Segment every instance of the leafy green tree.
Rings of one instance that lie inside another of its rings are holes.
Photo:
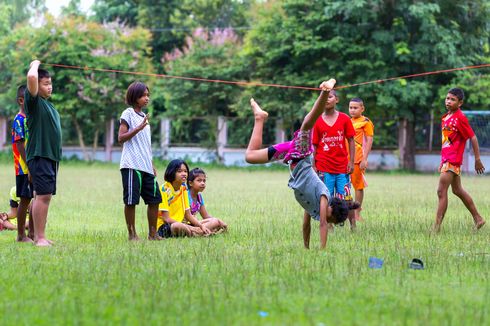
[[[1,0],[0,3],[2,10],[0,16],[7,16],[7,23],[10,29],[14,28],[17,23],[25,22],[31,17],[36,15],[40,15],[46,11],[45,0]],[[6,35],[2,33],[1,35]]]
[[[420,1],[354,0],[347,3],[334,0],[314,2],[297,0],[273,1],[256,7],[253,28],[246,38],[244,53],[249,62],[248,66],[253,67],[251,78],[266,82],[293,85],[317,86],[320,81],[328,77],[336,77],[340,86],[361,82],[467,65],[479,62],[484,50],[482,40],[488,39],[489,29],[487,20],[490,12],[488,1],[460,1],[456,3],[441,0],[428,3]],[[415,132],[418,119],[426,119],[430,110],[441,102],[437,92],[442,87],[447,87],[456,74],[442,74],[434,76],[345,89],[340,92],[342,105],[346,106],[348,97],[359,96],[366,100],[369,114],[374,120],[388,118],[398,121],[400,133],[399,144],[402,168],[415,169]],[[279,89],[263,91],[261,98],[271,105],[273,113],[283,117],[289,127],[294,126],[294,119],[304,114],[296,108],[306,103],[308,107],[316,94],[304,92],[295,94],[295,100],[291,99],[292,92]]]
[[[163,94],[166,108],[165,115],[179,118],[173,122],[173,127],[183,126],[177,132],[180,138],[192,141],[192,137],[197,133],[203,133],[200,138],[208,139],[210,144],[214,144],[215,119],[219,115],[232,116],[231,105],[236,99],[241,89],[237,86],[217,83],[190,81],[169,78],[160,80],[161,89],[157,93]],[[240,42],[237,36],[231,29],[217,30],[209,32],[203,29],[197,29],[192,38],[187,38],[185,47],[181,50],[177,49],[164,55],[165,69],[169,75],[190,77],[194,76],[207,79],[215,79],[234,80],[239,79],[243,68],[232,63],[240,49]],[[188,126],[184,120],[193,117],[206,117],[210,119],[204,128]]]
[[[96,0],[93,7],[95,14],[95,19],[100,22],[106,22],[118,20],[133,26],[144,27],[152,32],[152,39],[151,44],[154,61],[159,71],[164,71],[160,65],[163,54],[169,52],[176,48],[185,47],[185,38],[192,35],[193,31],[198,28],[204,28],[211,33],[214,28],[222,29],[236,26],[240,27],[234,32],[241,37],[247,30],[247,15],[251,0],[244,0],[240,1],[234,0],[171,0],[158,2],[147,0],[136,1],[122,0]]]
[[[138,5],[137,2],[139,1],[129,0],[95,0],[92,6],[92,10],[94,13],[94,19],[100,23],[118,21],[127,25],[128,26],[133,27],[137,26]]]
[[[8,98],[15,98],[15,85],[25,82],[25,76],[29,63],[35,57],[47,65],[43,66],[54,73],[52,78],[54,87],[52,100],[62,116],[62,125],[64,129],[65,144],[73,138],[77,139],[87,158],[86,141],[93,141],[93,146],[97,146],[99,136],[107,121],[119,114],[124,107],[124,96],[126,88],[135,77],[125,74],[99,72],[88,69],[69,69],[48,66],[51,64],[60,64],[84,67],[107,68],[126,70],[152,71],[149,43],[151,35],[148,31],[141,28],[132,29],[116,23],[103,25],[88,21],[83,17],[68,17],[57,20],[47,16],[46,24],[36,29],[25,27],[18,28],[0,43],[0,50],[7,55],[0,68],[11,72],[3,86],[9,87]]]

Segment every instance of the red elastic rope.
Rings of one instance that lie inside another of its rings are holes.
[[[168,78],[185,80],[229,84],[244,86],[272,87],[281,88],[286,88],[308,90],[319,90],[321,89],[316,87],[296,86],[264,83],[246,82],[200,78],[195,77],[175,76],[171,75],[150,73],[129,71],[112,69],[84,67],[72,65],[44,63],[42,64],[62,68],[108,72],[156,77],[161,78]],[[440,70],[395,77],[358,83],[335,87],[334,89],[342,89],[377,83],[381,83],[401,79],[414,78],[424,76],[464,70],[475,69],[490,67],[490,64],[482,64],[478,65],[468,66],[463,67]]]

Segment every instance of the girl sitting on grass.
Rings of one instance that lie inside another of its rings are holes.
[[[201,236],[211,234],[211,232],[204,223],[199,222],[190,212],[189,198],[187,189],[185,185],[187,179],[189,168],[185,161],[179,159],[175,159],[170,162],[167,167],[164,176],[165,181],[161,189],[162,202],[159,206],[159,214],[157,224],[158,235],[165,238],[180,236]]]
[[[189,173],[187,182],[189,195],[189,199],[191,214],[196,217],[199,212],[202,218],[201,223],[203,224],[214,233],[226,231],[228,225],[219,219],[212,216],[207,212],[201,192],[206,188],[206,175],[204,171],[199,168],[193,168]]]

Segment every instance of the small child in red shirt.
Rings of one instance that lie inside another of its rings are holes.
[[[448,189],[450,185],[453,193],[460,198],[473,217],[476,231],[485,225],[485,221],[480,215],[469,193],[465,191],[462,186],[460,173],[466,141],[470,139],[474,153],[475,159],[475,169],[478,174],[484,173],[485,169],[480,157],[478,141],[465,115],[461,110],[464,98],[464,93],[462,89],[456,88],[451,88],[446,97],[445,104],[448,111],[442,118],[441,126],[442,130],[441,164],[439,169],[440,173],[439,183],[437,192],[439,201],[437,211],[436,220],[432,230],[439,232],[448,204]]]

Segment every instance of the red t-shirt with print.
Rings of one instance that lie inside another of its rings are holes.
[[[318,171],[338,174],[343,173],[347,173],[348,157],[348,145],[345,139],[355,137],[355,131],[349,116],[345,113],[339,112],[338,116],[334,124],[330,127],[324,120],[323,116],[319,117],[316,122],[313,129],[312,143],[316,146],[315,165]]]
[[[449,162],[450,163],[460,167],[463,161],[463,157],[466,141],[474,136],[474,132],[469,123],[467,118],[462,111],[459,109],[453,113],[448,113],[443,116],[441,122],[442,136],[441,159],[441,163]]]

